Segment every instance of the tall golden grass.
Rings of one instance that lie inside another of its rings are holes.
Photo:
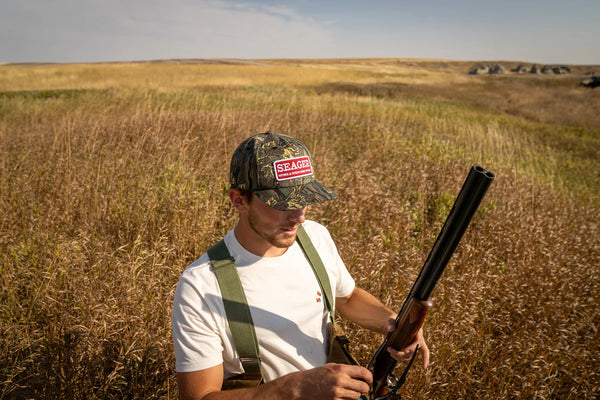
[[[498,175],[433,295],[434,306],[424,326],[434,362],[426,373],[414,367],[402,392],[408,398],[574,398],[597,398],[600,394],[600,285],[599,172],[600,146],[600,92],[577,87],[582,69],[567,77],[468,77],[466,63],[419,60],[353,60],[258,60],[252,65],[185,63],[0,66],[0,398],[107,398],[176,398],[174,363],[171,347],[170,310],[174,288],[181,271],[231,228],[237,219],[226,198],[228,160],[237,143],[252,134],[269,130],[295,135],[311,147],[319,179],[336,190],[340,199],[311,207],[309,216],[328,226],[357,284],[399,310],[471,165],[480,164]],[[383,337],[347,324],[355,354],[365,364]]]

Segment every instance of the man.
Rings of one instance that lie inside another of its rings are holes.
[[[357,287],[344,265],[326,228],[305,217],[307,205],[335,198],[335,194],[315,179],[309,152],[305,145],[292,137],[269,132],[249,137],[237,147],[231,161],[229,199],[239,214],[238,224],[223,238],[227,249],[233,259],[250,311],[258,343],[263,384],[256,387],[222,391],[223,380],[243,372],[242,363],[236,352],[217,278],[207,253],[190,265],[181,276],[175,295],[172,320],[178,385],[181,398],[209,400],[228,399],[355,399],[368,390],[372,379],[371,372],[362,366],[327,363],[328,329],[330,319],[317,278],[296,240],[298,229],[302,225],[324,264],[333,295],[336,311],[363,327],[384,334],[392,330],[397,313],[386,307],[367,292]],[[420,331],[414,343],[402,351],[387,349],[395,359],[404,360],[409,359],[418,343],[424,369],[428,365],[429,351]]]

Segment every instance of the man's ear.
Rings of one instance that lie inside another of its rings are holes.
[[[247,210],[248,204],[247,199],[241,193],[239,189],[231,188],[229,191],[229,197],[232,204],[239,212],[244,212]]]

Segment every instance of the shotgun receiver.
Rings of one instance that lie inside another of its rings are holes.
[[[367,367],[373,374],[373,383],[371,392],[369,396],[369,400],[380,400],[393,397],[403,383],[410,364],[401,380],[392,374],[397,362],[386,350],[389,346],[396,349],[403,349],[412,343],[423,323],[427,312],[432,305],[430,296],[441,275],[448,263],[495,175],[478,166],[473,166],[470,171],[433,247],[426,260],[396,319],[396,329],[389,333],[370,361]]]

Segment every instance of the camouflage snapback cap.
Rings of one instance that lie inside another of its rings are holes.
[[[231,160],[230,169],[230,183],[232,188],[251,190],[255,194],[264,202],[271,207],[280,210],[293,210],[318,202],[333,199],[337,197],[334,192],[317,181],[314,177],[310,154],[307,147],[300,141],[292,137],[271,132],[267,132],[252,136],[241,143],[235,150]]]

